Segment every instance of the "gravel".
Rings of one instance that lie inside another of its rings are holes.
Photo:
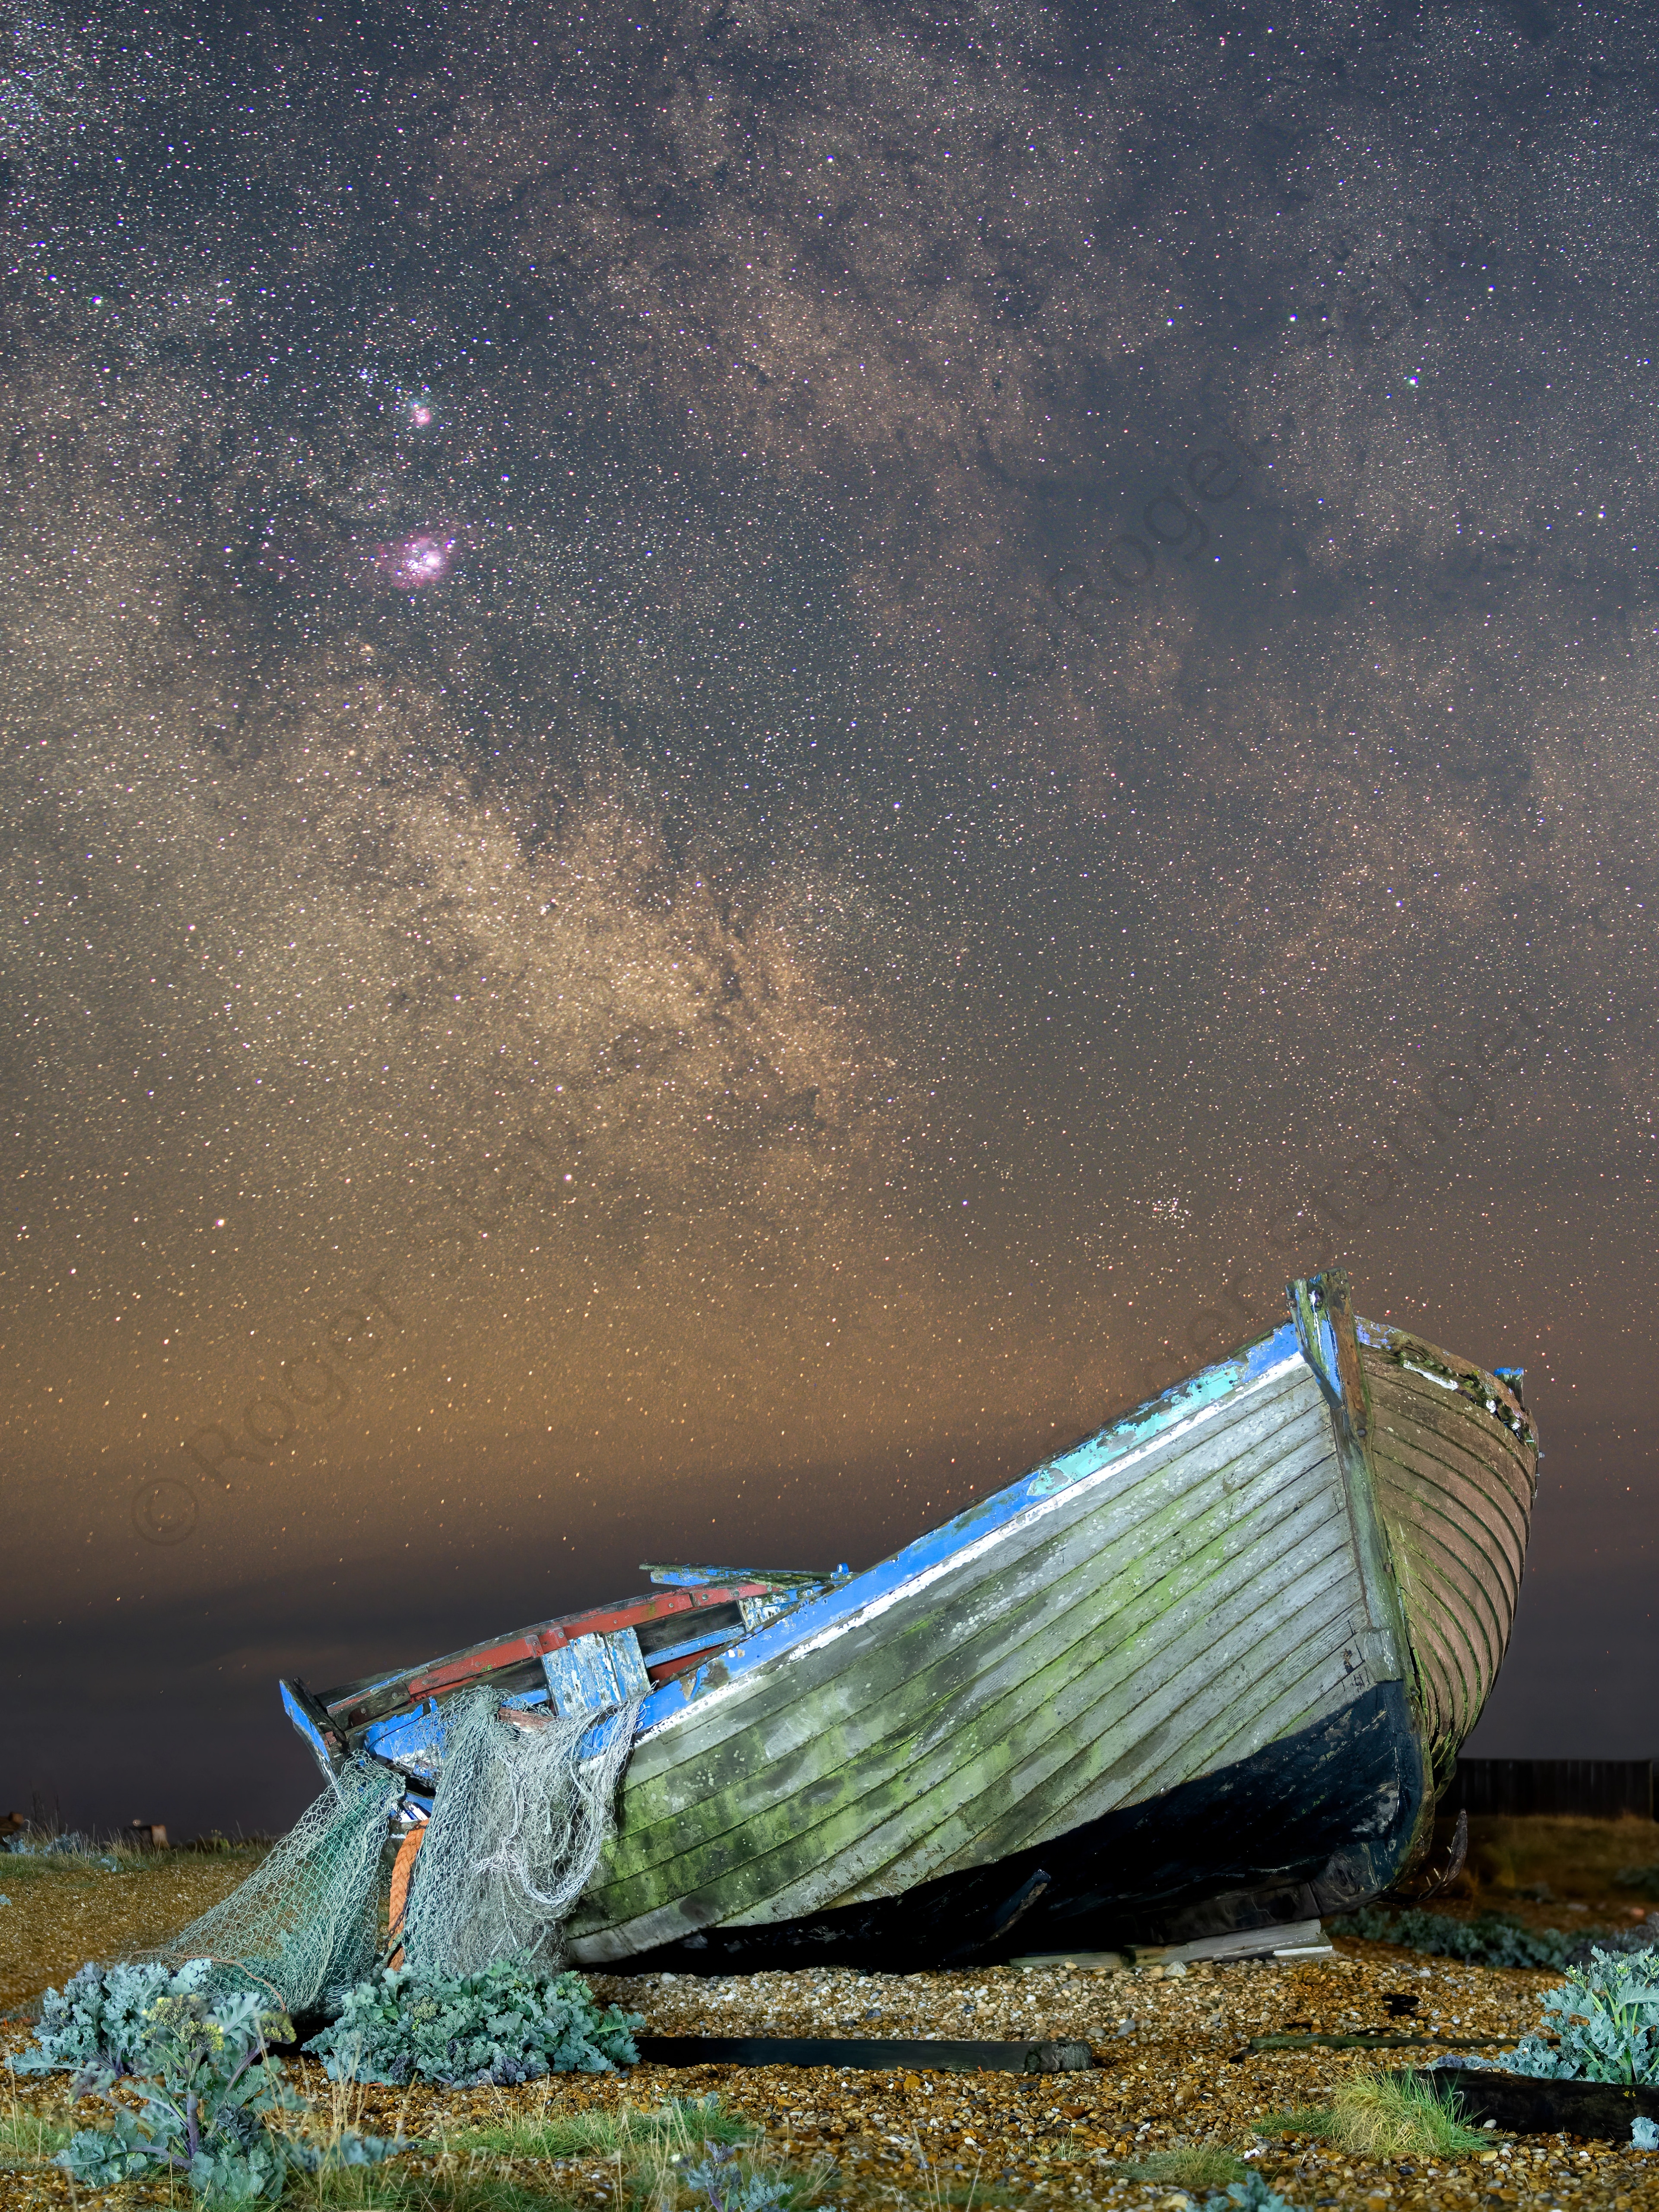
[[[1259,2132],[1272,2114],[1320,2103],[1358,2066],[1408,2063],[1417,2055],[1318,2049],[1252,2051],[1253,2036],[1373,2030],[1474,2039],[1489,2051],[1538,2025],[1540,1994],[1559,1980],[1547,1972],[1481,1968],[1344,1939],[1331,1959],[1102,1972],[1039,1968],[890,1976],[827,1968],[738,1977],[595,1975],[596,1993],[642,2015],[650,2033],[1085,2040],[1094,2053],[1093,2071],[1057,2077],[709,2066],[560,2080],[502,2091],[366,2091],[361,2124],[376,2132],[450,2130],[518,2110],[638,2106],[713,2090],[766,2130],[768,2154],[790,2162],[835,2161],[828,2197],[844,2209],[957,2203],[977,2175],[976,2205],[1074,2204],[1146,2208],[1183,2205],[1186,2192],[1122,2171],[1153,2154],[1206,2143],[1249,2154],[1294,2205],[1397,2212],[1408,2206],[1659,2209],[1659,2155],[1558,2136],[1515,2140],[1445,2168],[1352,2160],[1322,2144]],[[0,2207],[70,2204],[64,2178],[36,2170],[0,2176]],[[580,2205],[614,2189],[574,2162],[568,2171],[520,2168],[517,2177]],[[27,2108],[62,2114],[68,2083],[52,2077],[18,2084]],[[58,1947],[71,1966],[102,1945],[84,1909]],[[296,2067],[301,2084],[327,2100],[319,2072]],[[188,1887],[216,1887],[204,1868]],[[106,1876],[112,1911],[121,1881]]]

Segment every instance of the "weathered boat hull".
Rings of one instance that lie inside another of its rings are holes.
[[[1341,1276],[1292,1285],[1292,1320],[859,1576],[823,1579],[787,1595],[728,1573],[718,1595],[750,1609],[718,1655],[647,1685],[632,1629],[567,1639],[555,1624],[513,1641],[542,1653],[551,1700],[566,1712],[599,1676],[647,1688],[612,1838],[567,1928],[572,1955],[588,1966],[647,1960],[690,1970],[827,1960],[922,1965],[1048,1948],[1109,1948],[1299,1920],[1357,1904],[1395,1881],[1428,1832],[1436,1783],[1490,1687],[1514,1612],[1537,1454],[1516,1388],[1399,1334],[1355,1323]],[[441,1758],[443,1687],[469,1679],[463,1657],[324,1702],[348,1751]],[[535,1662],[484,1675],[533,1698]],[[702,1570],[662,1571],[692,1586],[718,1579]]]
[[[1370,1455],[1381,1514],[1406,1616],[1424,1722],[1437,1768],[1445,1774],[1489,1696],[1507,1645],[1519,1596],[1536,1485],[1537,1450],[1529,1420],[1508,1376],[1488,1374],[1406,1332],[1361,1325],[1361,1353],[1371,1408]]]
[[[1106,1950],[1277,1926],[1350,1910],[1383,1890],[1400,1873],[1425,1806],[1425,1771],[1402,1686],[1390,1682],[1364,1691],[1340,1711],[1250,1756],[1085,1823],[1049,1843],[896,1893],[786,1919],[717,1922],[640,1953],[580,1936],[571,1948],[582,1964],[705,1973],[841,1963],[902,1972],[954,1964],[989,1963],[1018,1953]]]
[[[1209,1899],[1232,1893],[1231,1914],[1278,1915],[1246,1899],[1323,1881],[1329,1862],[1364,1839],[1362,1860],[1324,1885],[1351,1897],[1384,1887],[1412,1848],[1430,1797],[1395,1595],[1387,1583],[1363,1459],[1343,1449],[1320,1378],[1289,1328],[912,1546],[863,1590],[859,1579],[760,1640],[779,1645],[644,1736],[628,1772],[618,1834],[570,1924],[574,1955],[591,1964],[659,1949],[746,1958],[805,1946],[844,1957],[908,1939],[931,1951],[942,1936],[977,1953],[1009,1943],[1151,1939]],[[1238,1849],[1234,1811],[1273,1804]],[[1288,1801],[1265,1784],[1279,1771],[1297,1777]]]

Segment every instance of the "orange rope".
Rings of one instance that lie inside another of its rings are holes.
[[[427,1830],[425,1823],[411,1830],[401,1842],[393,1866],[390,1892],[388,1942],[393,1946],[387,1963],[395,1968],[403,1963],[403,1947],[399,1940],[416,1861]]]

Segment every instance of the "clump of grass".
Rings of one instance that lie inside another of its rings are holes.
[[[1120,2166],[1117,2170],[1127,2178],[1182,2188],[1189,2191],[1220,2189],[1245,2180],[1250,2170],[1241,2160],[1219,2145],[1180,2146],[1150,2154],[1142,2160]]]
[[[1328,2106],[1306,2107],[1273,2117],[1260,2124],[1261,2134],[1322,2136],[1353,2154],[1388,2161],[1407,2158],[1449,2160],[1491,2147],[1491,2137],[1468,2127],[1462,2118],[1459,2094],[1419,2073],[1397,2074],[1359,2072],[1340,2085]]]
[[[635,2153],[630,2176],[632,2200],[644,2212],[805,2212],[819,2204],[833,2169],[822,2157],[805,2168],[787,2169],[763,2158],[757,2139],[758,2133],[738,2115],[726,2112],[713,2094],[700,2100],[673,2100],[646,2118],[650,2130]]]
[[[1389,2074],[1358,2073],[1340,2085],[1332,2101],[1334,2137],[1343,2148],[1358,2154],[1389,2160],[1407,2157],[1453,2158],[1491,2148],[1488,2136],[1469,2127],[1462,2118],[1462,2100],[1457,2093],[1419,2073]]]
[[[152,1849],[119,1832],[106,1837],[29,1830],[0,1846],[0,1886],[66,1877],[120,1874],[175,1874],[192,1846]],[[268,1853],[269,1839],[245,1838],[230,1842],[222,1856],[228,1863],[252,1867]]]
[[[282,2199],[282,2212],[574,2212],[572,2200],[525,2185],[495,2172],[483,2170],[442,2172],[431,2176],[406,2172],[372,2174],[362,2168],[336,2168],[309,2179],[301,2194],[291,2191]]]
[[[56,2122],[27,2112],[20,2107],[0,2118],[0,2171],[15,2171],[47,2161],[65,2145],[76,2130],[74,2122]]]
[[[920,2212],[988,2212],[988,2207],[1009,2204],[1014,2201],[1000,2190],[983,2190],[979,2160],[965,2187],[941,2171],[936,2157],[931,2159],[917,2132],[911,2133],[908,2148],[918,2171],[915,2180],[907,2177],[902,2190],[889,2183],[884,2189],[896,2208],[920,2208]],[[799,2193],[790,2201],[805,2208],[818,2186],[830,2177],[828,2167],[821,2166],[805,2179],[806,2193]]]
[[[592,2157],[608,2160],[626,2148],[634,2148],[648,2132],[645,2117],[625,2107],[617,2112],[516,2112],[487,2126],[469,2130],[456,2141],[459,2149],[487,2152],[500,2157],[531,2160],[566,2160]]]
[[[1331,2108],[1328,2106],[1295,2107],[1285,2112],[1272,2115],[1257,2124],[1256,2133],[1270,2136],[1320,2136],[1329,2135],[1332,2120]]]
[[[283,2201],[283,2212],[573,2212],[577,2191],[590,2198],[593,2182],[602,2180],[628,2212],[709,2212],[716,2203],[766,2212],[805,2212],[821,2204],[830,2169],[823,2160],[804,2171],[763,2161],[752,2124],[712,2096],[671,2100],[657,2109],[561,2113],[550,2110],[502,2113],[497,2120],[411,2148],[428,2154],[424,2170],[400,2162],[373,2170],[331,2166],[293,2182]],[[526,2173],[524,2168],[562,2163],[583,2170],[579,2175]],[[715,2181],[714,2195],[700,2172],[700,2159]]]
[[[458,2142],[462,2148],[482,2149],[514,2159],[555,2160],[648,2151],[660,2140],[673,2152],[687,2153],[706,2143],[742,2145],[752,2141],[758,2131],[742,2115],[727,2111],[714,2094],[703,2099],[672,2100],[654,2112],[639,2112],[625,2106],[615,2112],[554,2112],[544,2105],[541,2112],[514,2112],[485,2127],[468,2130]]]

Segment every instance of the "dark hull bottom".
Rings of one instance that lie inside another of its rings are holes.
[[[608,1965],[603,1971],[711,1974],[837,1963],[902,1972],[941,1966],[994,1963],[1012,1955],[1183,1941],[1347,1911],[1389,1886],[1404,1869],[1425,1804],[1425,1766],[1401,1683],[1368,1688],[1337,1715],[1250,1758],[991,1866],[943,1877],[894,1897],[768,1925],[714,1928]]]

